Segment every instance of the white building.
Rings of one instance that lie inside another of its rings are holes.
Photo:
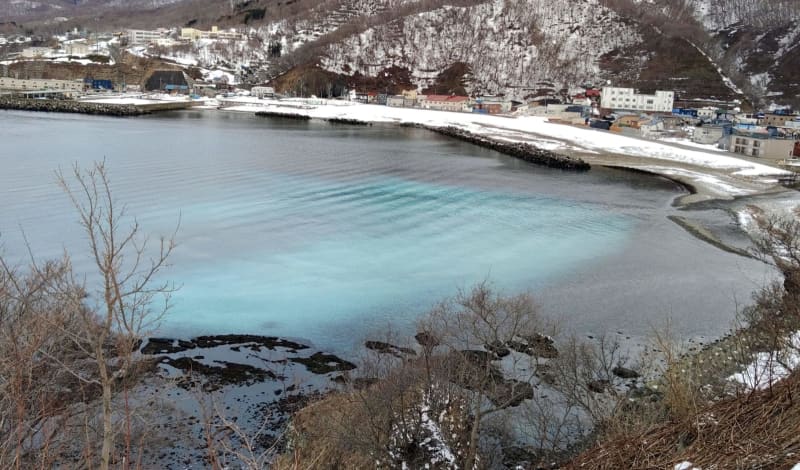
[[[126,31],[126,36],[129,44],[131,45],[148,44],[156,42],[163,38],[167,37],[169,30],[164,29],[152,30],[140,30],[130,29]]]
[[[52,54],[52,49],[48,47],[25,47],[21,53],[21,57],[26,58],[38,58],[47,57]]]
[[[90,52],[90,48],[88,44],[84,42],[72,42],[65,45],[64,49],[67,54],[73,56],[87,56]]]
[[[697,110],[697,117],[701,119],[708,120],[714,119],[717,114],[716,108],[710,107],[704,107]]]
[[[241,40],[245,39],[244,35],[239,33],[234,30],[221,30],[216,26],[212,26],[211,31],[205,31],[192,28],[181,28],[180,35],[181,39],[195,41],[201,39]]]
[[[653,112],[672,112],[674,100],[674,92],[668,91],[656,91],[655,95],[642,94],[636,93],[635,88],[604,87],[601,93],[601,108],[620,110],[631,110]]]
[[[717,145],[724,135],[724,128],[720,126],[713,126],[706,125],[699,127],[695,127],[691,138],[692,142],[709,145]]]
[[[251,95],[259,98],[270,97],[274,96],[275,92],[273,87],[256,86],[251,88]]]
[[[57,91],[70,91],[79,92],[84,90],[84,84],[82,80],[29,79],[17,79],[9,77],[0,77],[0,90],[38,91],[42,90]]]

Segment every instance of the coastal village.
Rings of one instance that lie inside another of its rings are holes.
[[[7,202],[0,206],[0,359],[0,468],[349,469],[666,469],[765,468],[800,470],[800,406],[791,398],[800,393],[800,106],[796,64],[800,54],[800,0],[739,0],[732,15],[729,0],[483,0],[477,1],[141,0],[56,3],[8,0],[9,21],[0,21],[0,116],[4,121],[1,183]]]
[[[264,100],[282,101],[289,106],[313,106],[334,101],[411,109],[507,116],[540,116],[553,123],[588,127],[622,135],[724,151],[750,158],[765,159],[789,169],[800,168],[800,113],[789,108],[753,110],[738,100],[685,100],[670,90],[656,90],[644,94],[635,88],[613,86],[609,84],[562,88],[553,83],[536,83],[522,89],[517,97],[421,93],[420,89],[405,89],[394,95],[388,91],[362,88],[346,90],[338,97],[323,100],[314,96],[298,96],[294,93],[277,93],[271,83],[245,84],[242,79],[247,69],[243,64],[227,70],[204,70],[166,59],[138,73],[108,72],[125,55],[162,58],[158,53],[166,48],[192,44],[245,46],[248,34],[235,30],[224,30],[214,26],[207,30],[181,28],[146,30],[131,29],[114,33],[87,34],[76,30],[68,34],[49,38],[17,36],[0,37],[0,97],[7,102],[11,99],[66,102],[102,104],[110,107],[132,105],[142,112],[182,109],[197,106],[227,108],[262,105]],[[79,80],[60,76],[54,64],[71,66],[71,77],[78,70],[86,70]]]

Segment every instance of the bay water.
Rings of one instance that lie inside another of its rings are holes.
[[[212,111],[186,111],[130,119],[42,113],[0,112],[0,242],[7,258],[25,263],[27,242],[37,258],[57,257],[65,250],[71,254],[76,270],[94,279],[87,243],[68,200],[56,184],[55,172],[105,159],[115,198],[152,238],[173,232],[178,222],[177,247],[163,276],[179,285],[171,309],[157,334],[170,336],[233,333],[291,336],[333,349],[346,349],[386,328],[412,333],[416,319],[440,300],[485,279],[503,293],[532,292],[546,314],[583,333],[616,331],[640,336],[670,318],[679,334],[715,336],[729,327],[735,308],[771,276],[763,264],[722,251],[696,239],[666,218],[677,211],[670,204],[684,189],[669,181],[645,175],[599,168],[580,174],[533,166],[503,155],[417,129],[388,126],[349,126],[259,118],[247,114]]]

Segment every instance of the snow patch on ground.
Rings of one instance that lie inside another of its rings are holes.
[[[729,380],[742,384],[749,389],[757,390],[764,389],[785,378],[800,365],[800,332],[795,332],[789,339],[785,351],[762,352],[757,354],[753,362],[748,365],[743,371],[730,376]]]
[[[719,148],[715,145],[707,144],[703,144],[697,143],[687,139],[675,138],[663,138],[658,140],[663,142],[672,143],[684,146],[700,149],[706,151],[716,152],[727,153],[727,151]]]
[[[694,467],[692,463],[688,461],[684,461],[674,466],[674,470],[701,470],[700,468],[696,467]]]
[[[422,445],[428,449],[432,456],[432,463],[445,463],[451,465],[455,465],[455,457],[453,453],[447,445],[442,432],[438,424],[430,418],[429,414],[431,410],[429,405],[426,402],[421,409],[421,426],[429,432],[431,437],[422,442]]]
[[[643,167],[638,167],[639,169],[652,172],[658,174],[677,177],[683,179],[683,178],[702,183],[709,189],[721,196],[741,196],[755,194],[756,190],[741,188],[725,181],[719,177],[699,172],[675,168],[660,166],[647,166]]]

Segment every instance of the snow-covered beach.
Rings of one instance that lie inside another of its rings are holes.
[[[328,100],[271,100],[248,97],[237,97],[222,100],[222,109],[239,112],[269,111],[318,119],[347,119],[373,123],[416,125],[431,127],[452,127],[501,142],[513,142],[528,143],[547,150],[581,158],[593,165],[631,169],[656,174],[684,184],[695,193],[680,199],[681,204],[713,199],[732,199],[736,197],[783,191],[776,178],[791,174],[767,161],[763,163],[715,150],[692,149],[672,142],[652,141],[589,128],[551,122],[540,116],[500,116],[392,107]]]

